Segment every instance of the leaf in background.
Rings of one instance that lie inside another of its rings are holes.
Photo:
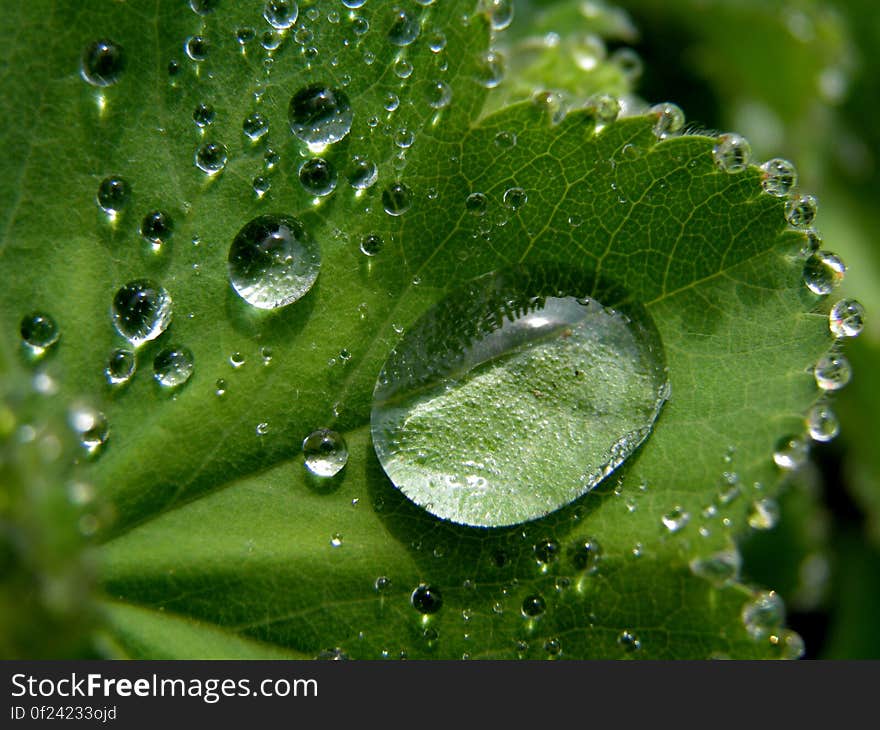
[[[12,341],[23,313],[40,308],[55,316],[63,335],[43,366],[62,386],[62,399],[86,394],[106,414],[111,434],[94,460],[81,459],[77,474],[93,483],[118,516],[103,526],[101,551],[108,643],[124,656],[312,656],[335,649],[351,657],[753,657],[797,655],[797,639],[781,632],[779,605],[736,582],[736,573],[690,567],[730,548],[756,497],[772,496],[779,476],[771,455],[780,436],[803,433],[803,415],[818,393],[810,367],[830,345],[826,305],[803,286],[802,234],[786,230],[783,199],[764,194],[758,168],[730,174],[713,163],[714,139],[700,136],[657,138],[657,114],[597,126],[589,108],[561,116],[541,103],[523,102],[484,115],[488,21],[467,1],[442,6],[372,2],[357,10],[301,2],[291,30],[275,33],[263,19],[263,3],[223,4],[205,15],[163,3],[96,8],[62,4],[37,14],[26,4],[13,9],[3,45],[15,79],[4,106],[4,141],[11,151],[2,185],[3,330]],[[598,488],[545,518],[509,528],[479,529],[440,521],[408,501],[387,481],[368,435],[373,386],[389,352],[426,310],[466,281],[511,265],[572,267],[619,287],[653,319],[664,347],[672,394],[646,443]],[[264,313],[248,306],[229,288],[228,248],[245,223],[264,214],[295,215],[321,250],[320,274],[309,292],[287,308]],[[137,374],[125,387],[109,387],[103,371],[112,350],[123,344],[111,325],[110,304],[121,285],[146,278],[165,288],[174,303],[169,331],[137,350]],[[291,135],[288,114],[292,96],[316,84],[346,98],[352,131],[320,150]],[[322,427],[342,433],[349,452],[346,468],[332,480],[315,479],[303,468],[302,439]],[[96,88],[79,76],[83,48],[107,38],[122,47],[126,64],[117,82]],[[195,369],[187,383],[169,393],[151,378],[154,355],[174,343],[191,351]],[[300,165],[317,154],[336,171],[335,191],[323,196],[302,187]],[[118,216],[108,217],[95,203],[99,186],[109,175],[124,178],[131,191]],[[174,228],[159,246],[139,235],[150,211],[164,211]],[[270,131],[254,142],[244,133],[245,120],[259,111]],[[504,194],[520,187],[528,199],[512,210]],[[376,165],[377,182],[365,186],[366,160]],[[476,192],[486,197],[476,209],[466,201]]]

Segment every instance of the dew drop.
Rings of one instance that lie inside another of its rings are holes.
[[[513,20],[514,16],[514,4],[513,0],[482,0],[481,5],[482,11],[487,13],[490,21],[491,28],[495,31],[500,31],[509,27]]]
[[[300,166],[298,174],[299,180],[303,188],[308,194],[316,196],[327,196],[335,190],[337,183],[337,173],[332,164],[322,158],[313,158],[306,161]]]
[[[618,644],[622,649],[628,653],[635,653],[641,649],[641,643],[635,634],[625,629],[618,637]]]
[[[197,35],[188,38],[185,44],[185,51],[187,56],[192,60],[198,62],[204,61],[207,57],[209,44],[206,38]]]
[[[839,434],[840,428],[839,420],[833,410],[827,404],[816,404],[809,412],[807,418],[807,426],[810,437],[815,441],[824,443],[832,440]]]
[[[228,257],[228,269],[231,285],[238,295],[248,303],[260,309],[275,309],[295,302],[308,292],[318,276],[321,261],[319,248],[298,219],[288,216],[272,214],[255,217],[239,231],[232,243]]]
[[[211,142],[203,144],[197,148],[194,159],[195,165],[202,171],[210,176],[217,174],[225,167],[227,160],[227,148],[222,144]]]
[[[297,3],[293,0],[268,0],[264,7],[263,16],[272,27],[282,30],[287,29],[294,25],[298,17],[299,8]]]
[[[602,552],[599,543],[593,539],[586,539],[576,544],[573,548],[571,557],[572,563],[577,570],[592,574],[597,571]]]
[[[366,189],[374,185],[378,178],[378,169],[375,163],[371,160],[365,157],[358,155],[352,158],[351,168],[348,173],[348,178],[350,186],[357,190],[361,190]]]
[[[418,19],[412,16],[403,9],[395,10],[393,21],[388,32],[388,38],[394,45],[403,47],[412,44],[418,36],[420,31],[420,27]]]
[[[497,51],[491,50],[486,52],[479,57],[477,65],[476,78],[478,82],[486,88],[494,88],[501,84],[504,78],[506,70],[506,63],[503,55]]]
[[[116,330],[136,348],[159,337],[167,328],[172,318],[172,299],[165,289],[149,280],[135,280],[120,288],[114,296],[111,309],[112,322]]]
[[[585,493],[625,461],[649,435],[666,397],[666,372],[661,342],[648,312],[635,303],[621,311],[609,310],[582,292],[593,291],[592,278],[548,267],[539,277],[519,267],[481,277],[450,293],[411,327],[386,361],[376,384],[371,418],[373,443],[385,473],[408,498],[441,518],[476,526],[507,526],[546,515]],[[545,456],[540,465],[527,457],[539,442]],[[505,412],[503,421],[492,415]]]
[[[218,378],[215,384],[215,395],[221,398],[226,395],[228,386],[226,380],[222,378]]]
[[[842,283],[846,272],[846,267],[842,260],[835,254],[828,251],[818,251],[807,259],[804,265],[803,278],[806,285],[813,293],[822,296],[830,294],[834,289]]]
[[[853,299],[844,299],[835,303],[829,314],[829,329],[836,338],[857,337],[863,331],[865,310],[861,303]]]
[[[215,119],[216,115],[214,108],[210,105],[201,102],[194,110],[192,116],[194,122],[198,127],[202,128],[212,124]]]
[[[251,42],[256,36],[256,32],[254,28],[250,27],[241,27],[236,30],[236,40],[242,47]]]
[[[127,204],[130,197],[130,187],[126,180],[119,177],[114,176],[103,179],[99,185],[96,198],[99,206],[105,213],[114,216],[121,212]]]
[[[693,574],[709,581],[714,585],[720,587],[738,579],[742,563],[741,555],[736,548],[732,548],[720,551],[709,556],[696,558],[690,561],[690,568]]]
[[[756,500],[752,503],[747,519],[748,523],[751,528],[757,530],[770,530],[778,523],[780,512],[778,504],[775,500],[768,498]]]
[[[257,198],[260,199],[264,197],[271,188],[271,182],[268,178],[261,176],[256,176],[252,182],[252,188]]]
[[[468,213],[475,215],[484,215],[488,206],[488,199],[486,195],[480,192],[475,192],[468,195],[465,201],[465,207]]]
[[[768,193],[777,197],[785,197],[797,185],[798,177],[795,166],[788,160],[777,158],[768,161],[761,165],[762,175],[762,187]]]
[[[337,142],[346,136],[351,128],[353,116],[347,95],[342,91],[332,89],[322,84],[313,84],[297,92],[292,98],[289,105],[288,114],[291,129],[294,135],[308,145],[325,145]]]
[[[517,187],[513,187],[508,189],[507,189],[503,195],[503,204],[512,211],[517,211],[528,202],[528,194],[523,188]]]
[[[375,256],[382,250],[384,243],[382,237],[377,234],[368,234],[361,240],[360,249],[362,253],[368,256]]]
[[[114,84],[118,81],[125,67],[125,55],[121,45],[109,39],[101,39],[87,46],[83,52],[81,62],[81,74],[84,80],[95,86],[104,87]]]
[[[374,588],[376,592],[381,593],[385,591],[391,587],[391,580],[386,576],[380,576],[376,578],[374,584]]]
[[[517,145],[517,137],[515,133],[508,131],[501,131],[496,134],[493,141],[498,148],[505,149],[509,149]]]
[[[809,228],[812,224],[816,216],[818,205],[817,199],[811,195],[796,195],[787,200],[785,204],[785,217],[788,223],[794,228],[803,229]]]
[[[739,173],[747,169],[751,159],[751,147],[748,141],[740,135],[731,133],[720,136],[713,150],[714,162],[718,168],[728,173]]]
[[[676,506],[661,518],[662,523],[670,532],[674,533],[679,531],[687,525],[690,519],[690,514],[680,506]]]
[[[220,0],[189,0],[190,7],[194,13],[204,16],[214,12]]]
[[[426,93],[426,98],[430,107],[436,109],[442,109],[447,107],[451,103],[452,95],[452,89],[446,82],[440,81],[434,81],[428,85]]]
[[[143,238],[157,246],[164,244],[170,237],[173,231],[174,225],[170,215],[163,211],[159,210],[153,210],[146,214],[141,223],[140,230],[140,234]]]
[[[443,599],[439,590],[433,586],[422,583],[411,593],[411,603],[418,612],[426,615],[433,614],[440,610],[443,604]]]
[[[45,352],[60,340],[60,331],[54,319],[48,314],[41,312],[34,312],[24,316],[21,321],[19,329],[23,344],[31,356],[37,358],[42,356]]]
[[[788,470],[794,470],[800,468],[807,462],[809,455],[809,448],[807,442],[798,436],[787,436],[780,439],[777,443],[775,448],[773,457],[775,462],[780,468]]]
[[[643,72],[644,66],[642,59],[633,49],[624,47],[618,49],[609,57],[609,61],[618,66],[625,77],[631,82],[633,82],[640,78]]]
[[[320,477],[332,477],[339,473],[346,465],[349,454],[347,446],[342,436],[335,431],[328,429],[318,429],[307,436],[304,440],[302,445],[305,467],[313,474]]]
[[[848,360],[844,355],[836,353],[830,353],[821,357],[814,367],[814,374],[818,387],[825,391],[836,391],[842,389],[850,382],[852,375],[852,368]]]
[[[255,112],[250,114],[243,120],[242,127],[243,132],[251,141],[255,142],[263,138],[269,132],[269,124],[267,119],[259,112]]]
[[[120,385],[129,382],[133,376],[136,370],[136,360],[134,352],[129,350],[120,348],[113,351],[109,357],[104,372],[107,381],[112,385]]]
[[[343,543],[343,536],[339,533],[335,533],[331,536],[330,543],[332,547],[341,547]]]
[[[71,427],[78,437],[80,444],[90,456],[95,456],[108,440],[110,432],[109,424],[105,415],[93,408],[83,405],[74,405],[70,410],[68,419]]]
[[[614,122],[619,116],[621,109],[621,104],[618,98],[608,94],[598,94],[591,97],[587,102],[587,108],[593,115],[597,123],[604,125]]]
[[[412,201],[412,194],[410,188],[403,183],[397,182],[385,189],[382,193],[382,199],[383,207],[386,213],[393,216],[400,216],[406,213],[410,209]]]
[[[393,140],[396,146],[402,149],[407,149],[412,146],[414,139],[414,135],[412,131],[406,127],[402,127],[394,133]]]
[[[542,616],[546,609],[546,603],[543,597],[537,593],[526,597],[523,601],[521,608],[522,615],[527,618],[536,618]]]
[[[552,540],[546,539],[540,541],[533,546],[533,551],[536,561],[541,565],[548,565],[558,560],[559,554],[559,544]]]
[[[153,362],[154,378],[164,388],[177,388],[186,383],[192,375],[194,368],[194,360],[191,352],[186,346],[174,345],[164,349],[156,355]]]
[[[682,130],[685,124],[685,116],[681,108],[674,104],[670,103],[662,103],[652,107],[649,111],[650,115],[655,116],[654,133],[658,138],[663,139],[676,134]]]
[[[445,34],[441,31],[433,31],[429,37],[428,41],[430,50],[434,53],[440,53],[446,47],[447,41]]]
[[[741,612],[741,619],[746,630],[756,640],[765,638],[781,627],[785,617],[785,608],[782,600],[774,591],[764,591],[758,593],[755,597],[744,605]]]

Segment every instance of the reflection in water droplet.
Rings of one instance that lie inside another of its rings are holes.
[[[621,464],[648,436],[666,397],[666,372],[660,338],[646,310],[634,304],[616,312],[583,294],[592,290],[592,279],[566,270],[547,269],[537,274],[518,268],[475,279],[443,300],[412,326],[387,360],[375,388],[372,415],[373,441],[379,460],[392,482],[416,503],[440,517],[471,525],[494,526],[514,524],[544,516],[588,491]],[[537,447],[542,451],[542,460],[529,458]],[[540,483],[541,489],[523,488]]]
[[[807,442],[796,436],[788,436],[782,438],[777,442],[773,457],[775,462],[780,468],[791,470],[797,469],[805,464],[809,456],[809,448]]]
[[[273,309],[291,304],[301,298],[313,285],[318,275],[321,261],[319,248],[299,220],[289,216],[277,215],[264,215],[251,220],[237,234],[229,250],[228,269],[231,284],[236,293],[251,305],[260,309]]]
[[[833,335],[838,338],[858,336],[863,331],[865,310],[861,303],[853,299],[844,299],[835,303],[829,314],[829,328]]]
[[[780,628],[785,618],[785,608],[782,599],[773,591],[760,592],[750,601],[744,605],[741,614],[741,618],[746,631],[755,639],[762,639]]]
[[[288,111],[290,126],[294,135],[307,144],[312,145],[325,145],[337,142],[346,136],[351,128],[353,117],[348,98],[344,92],[330,88],[322,84],[313,84],[297,92],[291,99]]]
[[[852,375],[852,368],[848,360],[844,355],[837,353],[830,353],[820,358],[814,368],[814,375],[818,386],[825,391],[834,391],[842,389],[850,382]]]
[[[825,404],[817,404],[810,411],[807,417],[807,426],[811,438],[818,442],[827,442],[832,440],[839,434],[840,428],[840,424],[838,419],[831,407]]]
[[[275,28],[283,30],[289,28],[296,23],[299,11],[297,2],[294,0],[268,0],[264,6],[263,15],[267,22]]]
[[[128,382],[134,375],[136,368],[136,360],[135,355],[132,351],[124,349],[116,349],[110,355],[104,371],[105,376],[108,382],[112,385],[120,385]]]
[[[60,339],[60,331],[54,319],[48,314],[41,312],[34,312],[22,317],[19,329],[23,344],[32,357],[36,358],[41,356]]]
[[[785,218],[792,227],[800,229],[805,229],[812,225],[817,213],[818,205],[817,199],[811,195],[796,195],[785,202]]]
[[[154,377],[161,386],[168,388],[174,388],[184,385],[190,378],[194,369],[193,355],[189,349],[183,346],[176,345],[164,349],[157,354],[153,361]]]
[[[762,173],[762,187],[768,193],[777,197],[785,197],[797,185],[798,177],[795,166],[787,160],[777,158],[764,163],[761,167]]]
[[[421,584],[411,593],[411,603],[418,612],[425,615],[437,613],[443,605],[443,599],[439,590],[431,585]]]
[[[125,55],[121,46],[110,39],[103,39],[94,42],[84,49],[81,61],[81,74],[84,80],[95,86],[105,87],[117,82],[121,75],[125,65]]]
[[[655,136],[662,139],[677,134],[683,129],[685,122],[685,116],[683,111],[677,105],[670,103],[664,103],[653,106],[649,111],[649,114],[655,117],[654,130]]]
[[[301,185],[308,194],[316,196],[327,196],[335,190],[337,182],[337,173],[332,164],[321,158],[312,158],[304,162],[300,167],[298,175]]]
[[[322,477],[332,477],[339,473],[347,464],[349,454],[347,446],[342,436],[338,433],[329,429],[318,429],[305,438],[302,445],[305,466],[312,474]]]
[[[382,199],[383,207],[386,213],[393,216],[400,216],[407,212],[411,206],[412,200],[412,193],[408,186],[399,182],[391,185],[382,192]]]
[[[435,81],[430,83],[427,89],[426,96],[429,106],[435,109],[442,109],[446,107],[450,104],[452,97],[452,89],[446,82],[440,81]]]
[[[116,330],[136,348],[160,336],[168,326],[172,317],[172,303],[171,298],[165,289],[149,280],[134,280],[118,290],[113,299],[111,311],[112,321]]]
[[[751,159],[751,146],[745,138],[737,134],[725,134],[720,136],[713,150],[713,157],[716,165],[722,170],[729,173],[737,173],[746,170]]]
[[[808,258],[804,265],[803,279],[806,286],[814,293],[821,296],[830,294],[832,290],[841,284],[845,276],[846,267],[841,259],[836,255],[827,251],[819,251]]]
[[[105,178],[99,185],[97,195],[97,202],[100,208],[105,212],[111,215],[116,215],[124,208],[128,201],[130,196],[130,187],[126,180],[116,176]]]

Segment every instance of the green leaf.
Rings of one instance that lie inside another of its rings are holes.
[[[562,116],[531,100],[485,113],[484,65],[490,26],[469,0],[431,5],[400,3],[420,24],[419,38],[405,47],[389,42],[397,5],[376,0],[355,11],[303,1],[296,25],[273,51],[262,50],[262,3],[226,3],[204,17],[171,3],[11,8],[2,36],[12,88],[3,103],[7,173],[0,184],[4,284],[0,304],[5,341],[12,342],[23,314],[40,308],[56,318],[63,336],[38,367],[59,381],[63,400],[86,395],[108,416],[111,436],[95,460],[79,459],[78,478],[91,480],[116,517],[102,525],[100,553],[109,644],[126,657],[315,655],[336,647],[350,657],[763,657],[780,655],[778,626],[747,632],[740,614],[755,592],[734,580],[713,583],[691,572],[691,561],[730,548],[755,495],[773,494],[778,475],[771,456],[779,436],[803,432],[803,415],[818,393],[809,367],[830,344],[825,308],[802,284],[802,235],[786,230],[782,200],[762,192],[758,168],[732,175],[715,166],[709,136],[656,138],[656,115],[634,116],[598,128],[588,107]],[[647,442],[595,490],[543,519],[490,531],[441,521],[403,498],[383,473],[370,442],[369,418],[376,375],[400,338],[429,308],[465,282],[510,265],[574,267],[613,283],[652,317],[665,349],[671,395]],[[233,237],[250,219],[268,212],[299,217],[321,249],[321,271],[312,290],[291,306],[266,313],[249,308],[229,287],[226,258]],[[319,153],[339,171],[336,191],[318,200],[298,183],[298,165],[312,153],[288,131],[290,96],[313,82],[344,90],[353,111],[352,133]],[[138,350],[138,372],[127,387],[109,388],[102,373],[110,351],[121,344],[107,315],[114,292],[128,281],[147,277],[168,289],[175,313],[168,334]],[[342,433],[351,456],[340,477],[317,482],[304,470],[301,442],[319,427]],[[118,83],[96,89],[78,75],[82,50],[101,37],[123,47],[127,63]],[[151,378],[151,360],[162,347],[176,342],[192,350],[196,370],[187,384],[169,394]],[[94,204],[99,183],[112,174],[131,185],[130,203],[112,222]],[[175,230],[158,252],[137,234],[143,215],[156,208],[170,214]],[[193,165],[197,148],[207,140],[225,145],[229,162],[210,178]],[[378,164],[378,183],[360,194],[346,178],[356,154]],[[423,583],[442,596],[442,607],[430,616],[414,610],[410,594]],[[269,120],[269,135],[253,145],[242,133],[242,120],[257,109]],[[382,193],[398,182],[409,188],[408,210],[392,217]],[[183,44],[195,34],[208,40],[206,60],[187,59]],[[217,117],[202,133],[192,120],[194,108],[212,105]],[[525,189],[529,202],[512,212],[502,202],[511,186]],[[465,199],[478,191],[489,200],[484,216],[469,213]],[[382,251],[368,258],[359,249],[366,235],[383,239]],[[452,94],[447,107],[431,106],[438,81]],[[257,28],[257,38],[241,46],[235,38],[238,28]],[[255,175],[272,183],[263,198],[253,193]],[[270,148],[280,158],[269,171],[263,159]]]

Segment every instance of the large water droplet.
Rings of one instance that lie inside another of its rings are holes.
[[[313,285],[318,275],[321,261],[319,248],[298,219],[282,215],[264,215],[251,220],[237,234],[230,248],[228,259],[228,268],[231,285],[238,295],[251,305],[261,309],[273,309],[291,304],[301,298]]]
[[[297,92],[291,99],[288,111],[290,126],[294,135],[307,144],[320,146],[337,142],[346,136],[351,128],[353,117],[348,98],[344,92],[330,88],[322,84],[313,84]]]
[[[312,474],[322,477],[333,477],[341,471],[347,463],[349,454],[347,446],[342,436],[335,431],[328,429],[320,429],[308,435],[303,442],[302,446],[305,466]]]
[[[23,344],[32,356],[36,358],[41,356],[60,339],[60,331],[54,319],[48,314],[41,312],[35,312],[24,316],[20,323],[20,333]]]
[[[166,388],[176,388],[181,386],[189,380],[194,370],[194,359],[191,351],[184,346],[176,345],[164,349],[157,354],[153,361],[154,377],[159,384]]]
[[[515,269],[480,277],[441,301],[412,326],[386,361],[375,388],[372,415],[372,435],[378,458],[393,483],[415,502],[437,516],[470,525],[491,526],[509,525],[544,516],[587,492],[625,460],[648,436],[667,394],[663,347],[649,314],[639,305],[628,305],[620,311],[609,309],[584,293],[591,290],[578,275],[553,268],[530,273]]]
[[[735,547],[723,550],[712,555],[693,559],[690,563],[691,571],[696,575],[709,581],[719,587],[738,579],[742,561],[739,551]]]
[[[113,324],[118,332],[136,347],[159,337],[166,329],[172,319],[172,300],[165,289],[149,280],[137,280],[128,283],[117,291],[113,299],[111,313]]]
[[[264,6],[263,15],[267,22],[275,28],[282,30],[290,28],[297,20],[299,11],[297,2],[293,0],[268,0]]]
[[[81,64],[81,75],[89,83],[96,86],[105,87],[117,82],[125,67],[125,57],[122,47],[110,39],[102,39],[90,44],[83,52]]]
[[[752,529],[759,530],[769,530],[776,526],[778,522],[780,514],[779,504],[773,499],[769,498],[764,498],[753,501],[747,519],[749,525]]]
[[[514,15],[514,4],[513,0],[482,0],[480,8],[488,14],[491,26],[493,30],[498,31],[506,29],[512,23]]]
[[[203,128],[213,123],[216,116],[216,113],[214,109],[210,104],[202,103],[195,107],[192,117],[194,122],[198,127]]]
[[[476,80],[486,88],[495,88],[503,81],[506,70],[506,65],[504,56],[498,51],[490,50],[481,55],[478,60],[476,74]]]
[[[301,185],[308,194],[316,196],[327,196],[335,190],[337,183],[337,173],[332,164],[322,158],[313,158],[306,161],[300,166],[298,175]]]

